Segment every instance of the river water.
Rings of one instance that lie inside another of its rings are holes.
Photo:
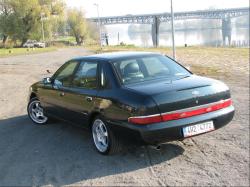
[[[208,25],[207,27],[186,29],[181,27],[178,27],[175,32],[175,42],[177,46],[184,46],[185,44],[188,46],[219,46],[223,44],[221,25],[217,25],[212,26],[212,27]],[[131,44],[136,46],[149,47],[153,46],[151,36],[150,25],[144,27],[136,30],[134,33],[129,30],[129,25],[109,25],[105,27],[105,31],[109,37],[109,45],[116,45],[120,43]],[[232,23],[231,41],[231,45],[239,47],[249,47],[249,26],[237,26],[237,21],[233,20]],[[169,29],[164,29],[166,30],[160,28],[160,33],[159,46],[171,46],[172,42],[171,33]],[[137,27],[141,27],[138,24]],[[228,44],[228,40],[226,43]]]

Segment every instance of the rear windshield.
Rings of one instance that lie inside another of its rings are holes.
[[[120,78],[122,83],[126,85],[127,84],[136,83],[153,80],[158,79],[178,79],[189,76],[190,74],[187,70],[171,59],[167,57],[160,55],[155,55],[153,56],[142,57],[132,58],[128,59],[119,61],[113,63],[116,70]]]

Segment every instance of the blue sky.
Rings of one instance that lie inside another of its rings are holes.
[[[170,0],[66,0],[67,5],[71,7],[81,8],[85,9],[86,17],[97,17],[97,10],[93,3],[98,3],[100,8],[100,16],[111,16],[131,14],[140,14],[155,13],[170,12]],[[211,8],[226,8],[245,7],[249,6],[249,0],[173,0],[174,8],[175,11],[184,11],[199,10]]]

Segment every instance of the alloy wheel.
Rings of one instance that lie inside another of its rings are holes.
[[[28,108],[29,115],[32,120],[36,123],[39,124],[43,124],[47,122],[48,119],[49,118],[44,115],[43,109],[41,105],[39,100],[33,100],[35,101],[31,101]]]
[[[92,132],[94,143],[96,147],[99,151],[103,153],[107,150],[109,146],[109,142],[108,133],[107,129],[103,121],[99,119],[96,119],[93,124],[92,128]]]

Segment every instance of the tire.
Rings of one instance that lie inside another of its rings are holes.
[[[40,102],[36,97],[31,99],[30,100],[27,107],[27,112],[29,117],[32,121],[34,123],[38,125],[44,125],[48,122],[49,118],[48,117],[44,115],[44,113],[43,109],[40,104]]]
[[[122,144],[118,138],[116,137],[111,129],[104,119],[100,116],[98,116],[93,120],[91,128],[93,144],[96,150],[101,154],[106,155],[110,155],[115,154],[121,151],[122,149]],[[99,139],[98,141],[97,132],[98,126],[100,127],[98,128],[103,128],[104,132],[103,130],[104,134],[103,135],[107,134],[107,138],[106,141],[101,140]]]

